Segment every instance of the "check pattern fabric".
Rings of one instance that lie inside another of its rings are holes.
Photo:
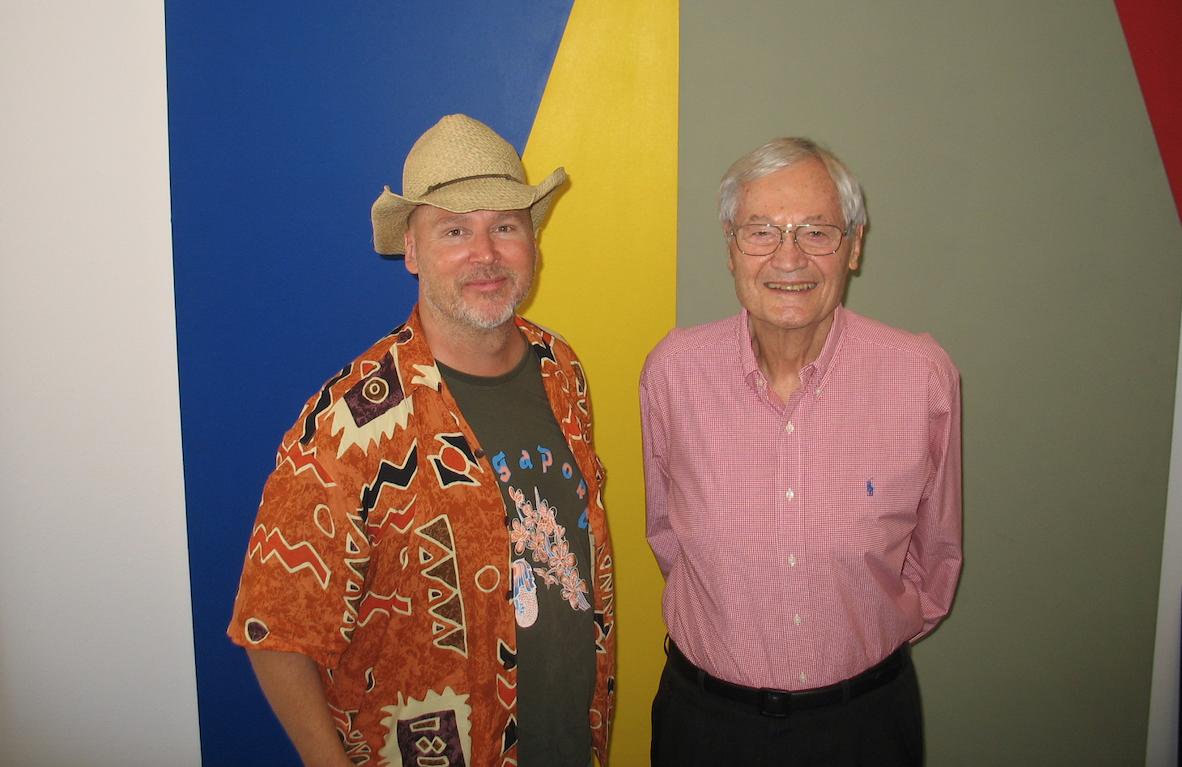
[[[425,340],[416,308],[407,321],[332,378],[307,404],[279,448],[275,469],[267,481],[249,543],[228,636],[246,648],[303,653],[318,663],[329,706],[347,753],[355,764],[412,765],[424,764],[513,765],[517,763],[516,631],[511,588],[509,524],[495,470],[443,381]],[[594,623],[584,640],[595,645],[596,682],[589,717],[594,751],[605,766],[614,702],[615,647],[613,558],[601,493],[605,472],[593,448],[590,398],[582,368],[571,347],[551,333],[519,317],[515,322],[539,360],[544,388],[556,420],[586,482],[589,523],[594,544],[588,576],[594,579]]]
[[[711,675],[739,685],[787,690],[811,689],[848,679],[875,665],[903,643],[917,640],[935,628],[950,610],[962,562],[959,373],[932,337],[899,331],[840,307],[819,357],[801,371],[802,385],[785,404],[770,391],[752,350],[747,313],[697,327],[672,331],[647,357],[640,386],[649,542],[666,580],[662,609],[670,636],[693,663]]]

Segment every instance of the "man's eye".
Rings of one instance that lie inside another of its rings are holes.
[[[515,231],[517,227],[513,224],[501,224],[496,227],[495,231],[502,233],[509,233]]]
[[[444,232],[444,238],[457,238],[463,236],[463,230],[459,228],[452,228]]]

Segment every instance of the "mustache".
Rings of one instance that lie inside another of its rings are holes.
[[[501,279],[508,279],[515,283],[514,274],[511,270],[497,266],[485,266],[483,267],[477,267],[465,274],[461,279],[461,284],[468,284],[474,282],[480,282]]]

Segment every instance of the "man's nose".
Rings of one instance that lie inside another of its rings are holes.
[[[777,267],[786,271],[790,271],[801,268],[808,263],[809,257],[797,245],[794,234],[794,230],[789,230],[783,234],[783,238],[780,246],[772,255],[773,262]]]
[[[494,262],[499,259],[499,252],[496,241],[488,231],[477,231],[472,238],[470,245],[470,259],[483,262]]]

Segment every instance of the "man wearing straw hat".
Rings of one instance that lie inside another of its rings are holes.
[[[229,636],[246,648],[263,690],[306,765],[591,765],[593,753],[605,765],[614,700],[614,629],[612,555],[601,495],[604,472],[592,445],[590,400],[583,368],[565,341],[514,313],[531,288],[537,260],[536,236],[566,176],[561,168],[531,187],[515,149],[487,126],[464,115],[449,115],[421,136],[405,159],[402,196],[385,189],[372,208],[374,243],[379,254],[404,254],[406,268],[419,279],[419,299],[408,320],[333,377],[307,404],[279,448],[276,468],[267,481],[248,549]]]

